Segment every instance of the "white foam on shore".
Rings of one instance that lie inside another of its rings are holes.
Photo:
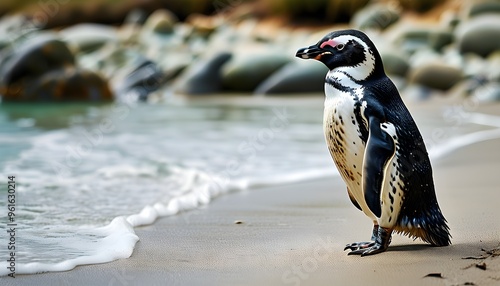
[[[90,229],[88,234],[103,237],[90,245],[80,245],[80,247],[91,249],[94,254],[87,256],[82,256],[57,263],[44,263],[36,262],[24,264],[15,264],[15,274],[31,274],[47,272],[52,272],[67,271],[72,269],[79,265],[99,264],[108,262],[119,259],[127,258],[131,256],[135,245],[139,238],[135,233],[131,225],[126,221],[124,217],[117,217],[107,226],[91,230]],[[7,262],[0,262],[0,277],[10,273],[9,266]]]
[[[229,192],[240,191],[250,188],[283,184],[315,179],[335,175],[334,168],[310,170],[303,172],[298,172],[276,177],[248,179],[233,179],[216,175],[211,175],[195,170],[186,170],[179,168],[173,168],[172,172],[176,172],[178,176],[189,176],[185,180],[185,184],[177,190],[178,195],[145,207],[138,213],[127,216],[116,217],[109,225],[96,229],[82,230],[85,234],[95,236],[95,240],[88,244],[79,242],[79,248],[84,251],[93,254],[70,259],[57,263],[42,263],[36,262],[23,264],[17,262],[15,271],[16,275],[21,274],[33,274],[37,273],[67,271],[72,269],[79,265],[100,264],[130,257],[139,238],[134,231],[134,227],[153,224],[159,218],[173,215],[198,208],[209,203],[215,198]],[[0,265],[0,277],[9,274],[8,263],[2,261]],[[107,170],[106,175],[118,174],[123,167],[118,167],[117,170]]]
[[[146,206],[140,213],[128,216],[126,221],[133,227],[148,225],[154,223],[157,218],[174,215],[184,211],[192,210],[209,203],[215,198],[228,192],[241,191],[251,188],[287,184],[332,176],[338,174],[332,167],[327,169],[318,169],[284,175],[276,177],[245,179],[233,179],[191,170],[190,186],[184,186],[191,190],[185,194],[172,198],[167,202],[158,202],[153,205]]]

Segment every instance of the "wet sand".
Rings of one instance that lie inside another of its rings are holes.
[[[500,285],[500,257],[477,260],[467,260],[462,257],[485,255],[482,249],[498,249],[500,241],[500,200],[499,183],[500,157],[500,138],[478,143],[456,150],[450,155],[433,161],[434,176],[439,202],[451,228],[453,246],[445,247],[431,247],[419,241],[395,235],[388,251],[378,255],[366,257],[350,256],[342,250],[346,243],[370,239],[371,222],[349,202],[343,182],[337,177],[282,186],[260,188],[232,194],[219,198],[205,208],[158,220],[154,225],[135,229],[141,240],[137,245],[131,258],[100,265],[81,266],[71,271],[36,275],[20,275],[15,279],[1,277],[2,285],[381,285],[468,285]],[[430,273],[439,273],[443,278],[423,277]],[[485,112],[498,114],[498,108],[485,108]],[[486,263],[486,270],[479,269],[475,264]]]

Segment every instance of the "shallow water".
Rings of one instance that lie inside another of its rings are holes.
[[[322,99],[302,100],[255,100],[246,101],[172,101],[156,104],[116,104],[96,106],[72,104],[68,105],[2,105],[0,111],[0,172],[6,183],[8,175],[15,175],[17,188],[16,199],[16,274],[68,270],[77,265],[105,262],[130,256],[138,239],[132,227],[153,223],[157,217],[176,214],[208,203],[214,198],[229,192],[262,185],[279,184],[337,174],[325,146],[322,131]],[[470,116],[456,127],[438,112],[427,113],[418,109],[414,114],[435,159],[448,154],[462,142],[471,145],[471,133],[478,130],[477,124],[481,117]],[[6,221],[0,224],[1,241],[6,241]],[[0,262],[0,275],[7,275],[6,262]],[[0,257],[8,257],[7,248],[0,245]],[[0,211],[7,212],[5,199],[0,201]],[[0,195],[5,198],[8,192],[2,188]],[[481,127],[487,132],[492,132],[491,127]],[[445,130],[445,136],[435,130]]]
[[[203,104],[199,103],[168,103],[155,105],[141,104],[134,105],[118,104],[98,106],[78,105],[4,105],[0,114],[1,175],[7,182],[7,175],[16,175],[17,193],[16,221],[17,225],[17,274],[62,269],[70,265],[56,264],[95,255],[110,256],[114,250],[122,257],[129,256],[137,239],[132,230],[127,232],[127,224],[134,226],[152,222],[156,216],[172,214],[207,203],[214,197],[233,190],[243,189],[251,185],[268,184],[321,175],[321,169],[334,173],[324,147],[321,126],[321,105],[312,104],[308,106]],[[129,236],[123,246],[115,240],[105,241],[104,237],[120,232]],[[120,215],[128,219],[116,220],[112,230],[95,229],[105,226]],[[0,257],[7,257],[7,248],[1,247]],[[0,208],[6,212],[6,200],[1,200]],[[6,224],[1,224],[0,231],[4,237]],[[139,213],[149,205],[141,216],[130,216]],[[303,171],[320,170],[311,175]],[[5,274],[5,267],[1,267],[0,273]],[[6,196],[6,190],[2,190],[2,196]],[[88,263],[99,262],[96,258]]]

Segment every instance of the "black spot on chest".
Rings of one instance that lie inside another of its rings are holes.
[[[357,124],[353,126],[349,121],[345,123],[344,118],[346,113],[353,115],[346,118],[350,117],[354,118],[354,106],[352,106],[352,111],[343,110],[343,112],[333,112],[328,119],[331,122],[325,126],[329,127],[326,131],[328,135],[327,139],[329,150],[340,173],[345,180],[354,181],[358,181],[357,177],[361,176],[361,173],[357,170],[356,161],[351,161],[358,156],[356,149],[351,149],[359,145],[362,146],[364,142],[362,140],[359,132],[360,128]],[[348,108],[345,104],[342,108]],[[338,113],[340,113],[345,114],[343,116]]]

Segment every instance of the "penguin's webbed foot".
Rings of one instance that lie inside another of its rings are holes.
[[[344,249],[344,251],[348,249],[352,250],[353,251],[362,250],[366,249],[375,245],[375,242],[373,241],[369,241],[371,242],[356,242],[349,244],[348,243]]]
[[[353,250],[347,254],[349,255],[358,255],[365,256],[372,255],[386,251],[391,241],[392,229],[387,229],[382,227],[378,227],[377,231],[377,235],[374,242],[365,242],[348,244],[344,250],[350,249]]]
[[[349,249],[352,251],[356,251],[366,249],[375,245],[375,242],[378,236],[378,228],[379,228],[378,224],[374,224],[373,228],[372,233],[371,241],[367,242],[357,242],[349,244],[348,243],[344,249],[344,251]]]
[[[349,252],[348,255],[357,255],[366,256],[375,254],[383,252],[388,249],[388,245],[385,246],[379,243],[375,242],[373,242],[372,245],[366,248],[362,248]]]

